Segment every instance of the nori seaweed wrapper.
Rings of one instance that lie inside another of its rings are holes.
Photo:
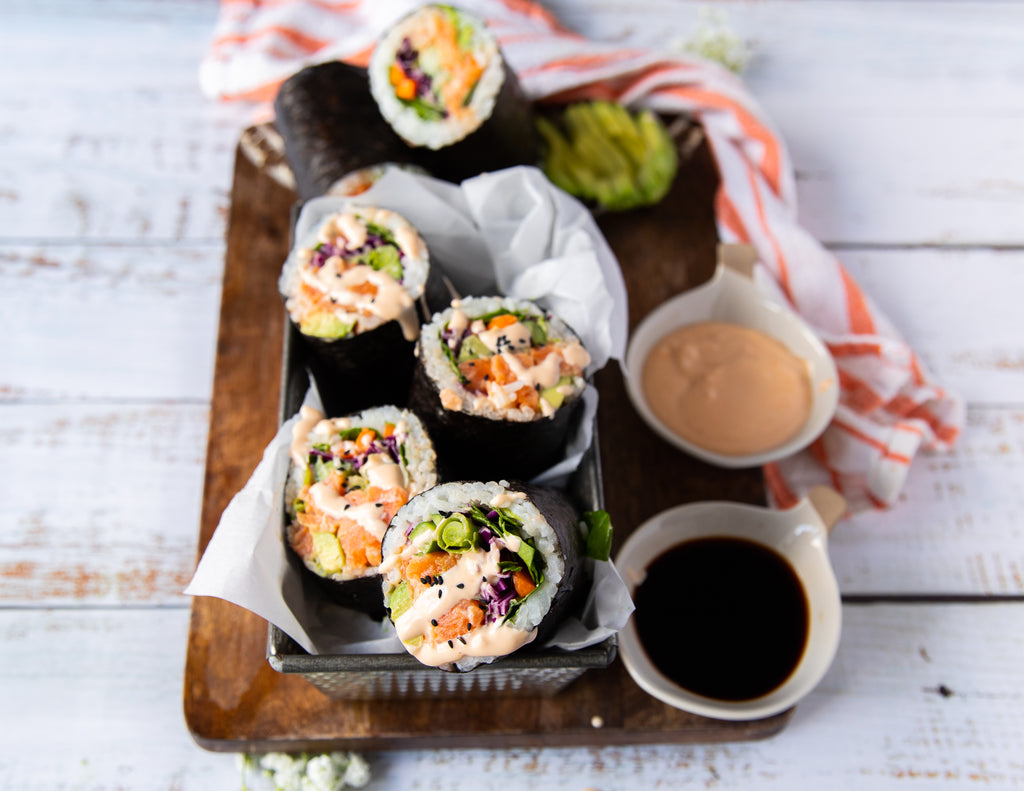
[[[318,576],[307,571],[305,576],[324,598],[340,606],[360,612],[377,621],[382,621],[388,614],[384,603],[381,588],[380,575],[356,578],[351,580],[340,581]]]
[[[393,320],[369,331],[343,338],[332,340],[303,335],[294,322],[289,320],[293,331],[304,352],[305,361],[315,381],[327,415],[341,415],[383,404],[408,406],[415,363],[415,342],[405,339],[398,320]]]
[[[538,629],[538,635],[533,644],[540,647],[551,637],[567,616],[578,609],[585,599],[589,580],[585,572],[585,545],[580,528],[580,514],[565,492],[556,488],[511,480],[507,488],[511,491],[523,491],[527,496],[527,500],[536,506],[557,537],[565,567],[562,579],[549,609]]]
[[[526,421],[502,420],[443,408],[438,385],[428,374],[421,360],[416,358],[408,405],[420,418],[433,438],[438,454],[439,475],[442,481],[469,478],[481,480],[530,479],[562,460],[568,438],[575,427],[582,405],[582,399],[578,398],[558,409],[552,416]]]
[[[384,162],[409,163],[415,162],[415,154],[382,117],[370,93],[366,69],[337,61],[306,67],[282,83],[274,103],[277,128],[284,140],[286,157],[295,177],[299,196],[306,199],[325,194],[334,183],[355,170]]]

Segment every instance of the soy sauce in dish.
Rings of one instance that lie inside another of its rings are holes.
[[[663,675],[690,692],[725,701],[739,702],[761,697],[780,686],[794,670],[804,652],[809,626],[809,609],[804,589],[789,563],[773,549],[750,540],[727,537],[713,537],[689,540],[665,551],[648,566],[647,575],[634,594],[636,630],[649,659]]]

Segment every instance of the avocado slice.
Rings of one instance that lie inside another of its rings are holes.
[[[483,341],[473,334],[463,340],[457,359],[457,363],[462,363],[474,359],[491,356],[493,354]]]
[[[552,387],[542,389],[539,394],[541,398],[547,401],[554,409],[558,409],[566,398],[558,388],[568,385],[572,383],[572,378],[567,376],[562,376],[556,385]]]
[[[401,282],[404,273],[398,248],[390,245],[382,245],[371,250],[359,258],[361,262],[378,271],[384,272],[397,282]]]
[[[678,167],[678,156],[674,142],[661,120],[649,109],[634,114],[617,102],[593,101],[570,104],[557,119],[538,118],[537,125],[546,147],[543,165],[544,172],[552,182],[572,195],[611,210],[622,210],[656,203],[664,197],[674,180]]]
[[[341,572],[344,568],[344,554],[339,540],[334,534],[326,532],[312,532],[314,555],[316,560],[322,568],[325,574],[329,575]]]
[[[300,330],[304,335],[323,338],[339,338],[347,336],[353,329],[355,321],[347,322],[335,315],[330,313],[321,312],[313,314],[300,323]]]
[[[391,616],[392,620],[396,620],[411,607],[413,598],[408,582],[404,580],[393,588],[388,597],[387,605],[391,612]]]

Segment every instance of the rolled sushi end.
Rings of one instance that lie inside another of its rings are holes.
[[[352,205],[325,218],[318,228],[315,244],[295,249],[285,263],[279,285],[290,318],[305,336],[326,340],[339,340],[370,331],[392,320],[398,322],[406,339],[412,341],[418,337],[419,323],[415,302],[423,293],[429,272],[429,256],[426,245],[416,229],[405,219],[393,211],[374,207]]]
[[[423,664],[451,671],[465,671],[510,654],[535,640],[544,620],[558,615],[556,603],[565,598],[564,582],[576,580],[577,547],[561,529],[574,529],[571,516],[566,524],[552,525],[530,497],[527,487],[509,487],[503,482],[454,482],[439,485],[412,500],[398,512],[385,537],[381,568],[384,600],[401,642]]]
[[[396,169],[419,175],[429,175],[425,169],[417,165],[387,162],[365,166],[352,171],[346,174],[331,185],[325,194],[347,197],[352,197],[363,194],[371,188],[388,172]]]
[[[407,16],[388,31],[375,47],[369,66],[370,90],[382,114],[396,132],[411,145],[437,150],[461,140],[479,128],[491,115],[505,79],[505,66],[496,41],[480,19],[448,5],[427,5]]]
[[[287,543],[308,570],[321,579],[338,584],[339,602],[344,600],[345,584],[378,577],[381,558],[381,542],[391,519],[410,498],[436,484],[436,459],[432,444],[415,415],[391,406],[371,408],[352,416],[328,419],[319,411],[303,405],[293,431],[290,472],[285,491],[287,521],[286,534]],[[377,596],[377,611],[383,616],[382,602]]]
[[[445,410],[466,412],[493,419],[524,422],[550,417],[566,405],[576,400],[587,384],[583,374],[591,359],[579,340],[564,323],[529,301],[506,298],[468,298],[454,301],[449,309],[436,316],[423,332],[420,343],[422,362],[431,378],[436,384],[441,405]]]

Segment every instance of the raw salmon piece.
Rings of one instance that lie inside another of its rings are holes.
[[[483,625],[485,612],[482,606],[477,601],[464,599],[437,620],[437,625],[431,627],[429,639],[435,644],[450,640],[454,640]]]

